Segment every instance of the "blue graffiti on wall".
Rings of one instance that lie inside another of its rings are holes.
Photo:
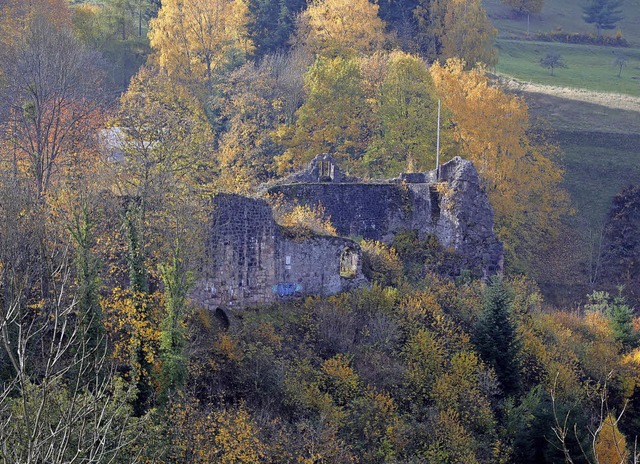
[[[293,296],[297,294],[303,290],[303,288],[300,284],[294,283],[278,283],[272,287],[272,291],[276,294],[280,296],[280,297]]]

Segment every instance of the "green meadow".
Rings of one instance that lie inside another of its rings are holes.
[[[601,92],[609,92],[640,96],[640,49],[624,48],[529,41],[509,39],[499,39],[496,44],[499,51],[499,62],[495,69],[498,74],[508,75],[517,79],[545,85],[578,88]],[[539,66],[540,59],[550,53],[559,53],[567,67],[554,70],[553,76],[548,69]],[[622,54],[627,58],[620,77],[618,77],[619,69],[615,62],[617,54]]]

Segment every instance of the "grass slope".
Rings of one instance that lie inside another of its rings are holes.
[[[624,17],[617,28],[631,45],[626,48],[541,42],[530,40],[537,32],[595,33],[594,26],[583,22],[582,7],[588,0],[546,0],[543,12],[538,15],[519,17],[499,0],[484,0],[485,7],[499,32],[497,44],[500,53],[496,72],[501,75],[513,77],[525,83],[510,88],[524,97],[529,105],[532,117],[545,120],[554,131],[553,139],[564,153],[561,163],[565,169],[565,186],[571,195],[577,214],[568,219],[549,256],[549,278],[539,282],[548,300],[566,303],[583,299],[589,291],[589,263],[593,244],[610,208],[613,197],[629,184],[640,184],[640,76],[640,0],[624,0]],[[569,68],[555,70],[555,77],[538,64],[541,58],[552,51],[561,54]],[[617,53],[623,53],[628,60],[621,77],[617,78],[618,70],[613,64]],[[614,36],[617,30],[605,32]]]
[[[529,33],[533,35],[539,32],[547,32],[558,31],[584,33],[594,33],[595,29],[593,25],[585,23],[582,16],[582,7],[588,0],[545,0],[543,11],[539,14],[529,16]],[[517,37],[524,38],[527,33],[527,18],[515,15],[511,9],[502,4],[500,0],[484,0],[484,5],[491,19],[500,32],[500,37]],[[640,28],[636,25],[640,24],[640,0],[624,0],[623,9],[624,19],[617,24],[617,28],[606,33],[612,35],[619,30],[632,46],[640,48]]]
[[[551,140],[561,148],[563,155],[561,163],[565,170],[564,186],[571,195],[576,214],[566,220],[565,228],[552,246],[548,264],[549,268],[548,276],[542,276],[539,283],[548,301],[561,305],[570,305],[582,300],[593,290],[589,284],[589,261],[594,243],[596,247],[599,235],[610,208],[613,197],[629,184],[640,184],[640,111],[623,110],[537,92],[520,92],[528,104],[532,118],[544,120],[553,130]]]
[[[586,89],[595,91],[621,93],[636,96],[640,96],[640,49],[623,49],[610,47],[581,45],[500,39],[497,43],[499,51],[499,62],[495,69],[497,73],[514,77],[521,80],[535,82],[541,84]],[[560,53],[568,67],[563,69],[556,69],[552,77],[549,71],[539,65],[540,59],[550,52]],[[613,64],[617,53],[623,53],[628,59],[627,64],[623,69],[621,77],[617,77],[618,69]]]

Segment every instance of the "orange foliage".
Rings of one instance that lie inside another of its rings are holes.
[[[555,148],[547,144],[534,144],[529,137],[529,120],[527,104],[520,98],[506,93],[497,86],[492,84],[484,68],[480,67],[465,72],[465,63],[458,59],[449,59],[445,65],[436,62],[431,68],[432,77],[444,105],[451,113],[454,124],[452,131],[453,138],[460,146],[461,154],[473,161],[481,177],[496,215],[496,230],[512,260],[521,259],[522,253],[534,249],[533,244],[543,244],[542,238],[554,233],[560,217],[569,212],[567,193],[560,186],[564,172],[551,158],[555,153]]]
[[[41,17],[52,24],[59,28],[71,26],[71,21],[72,11],[67,0],[4,0],[0,6],[0,44],[5,45],[11,45],[16,37],[20,37],[31,21],[36,17]]]
[[[597,436],[594,450],[599,464],[625,464],[628,460],[629,454],[626,448],[626,438],[620,431],[617,426],[616,417],[612,414],[608,414],[601,425],[600,433]]]
[[[236,341],[230,335],[226,333],[222,333],[218,338],[215,343],[214,347],[219,353],[222,358],[228,360],[232,362],[237,362],[243,359],[243,354],[241,349]]]

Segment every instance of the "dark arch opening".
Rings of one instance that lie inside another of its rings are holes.
[[[228,316],[224,310],[220,308],[216,308],[215,313],[214,311],[214,316],[216,320],[220,326],[221,329],[227,331],[230,325],[230,321]]]

